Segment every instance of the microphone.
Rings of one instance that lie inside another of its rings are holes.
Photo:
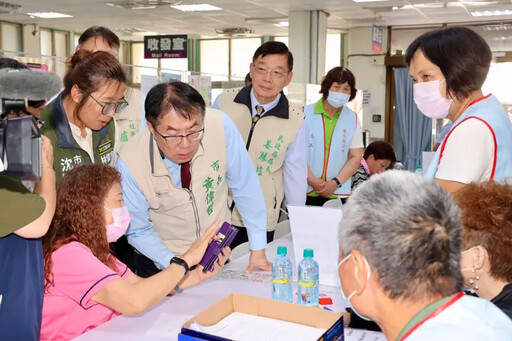
[[[27,70],[1,69],[0,72],[0,98],[11,100],[21,100],[40,101],[50,99],[60,92],[62,88],[62,82],[59,76],[50,73],[25,69]]]
[[[60,78],[54,74],[30,70],[17,70],[5,68],[0,70],[0,173],[6,172],[15,175],[24,180],[40,180],[42,173],[41,163],[42,149],[42,144],[39,126],[35,118],[31,116],[17,117],[2,119],[8,112],[26,112],[30,102],[39,102],[51,99],[60,92],[62,87]]]

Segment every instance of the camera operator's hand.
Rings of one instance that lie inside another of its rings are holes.
[[[42,166],[43,168],[48,167],[52,169],[53,169],[53,164],[54,160],[53,149],[50,139],[43,135],[41,135],[42,141]]]

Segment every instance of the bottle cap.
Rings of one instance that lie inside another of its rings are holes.
[[[277,249],[277,255],[281,255],[286,256],[287,254],[287,248],[284,246],[279,246]]]
[[[314,254],[314,251],[311,249],[304,249],[303,252],[303,257],[308,258],[313,258]]]

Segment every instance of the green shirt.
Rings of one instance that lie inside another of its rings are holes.
[[[447,302],[457,294],[454,294],[443,298],[427,306],[417,313],[406,325],[402,330],[397,337],[395,341],[399,341],[408,331],[415,327],[415,326],[426,318],[438,308]]]
[[[321,98],[316,104],[314,108],[314,113],[322,115],[322,117],[325,129],[325,133],[324,140],[325,138],[324,163],[324,168],[325,170],[328,159],[330,146],[333,133],[341,113],[343,107],[340,107],[334,116],[330,116],[324,109],[323,98]],[[307,195],[314,197],[320,196],[314,191]],[[334,199],[338,196],[334,195],[330,195],[330,199]],[[326,181],[325,176],[322,176],[322,179]]]
[[[32,222],[41,216],[45,209],[45,202],[43,198],[36,194],[32,194],[22,183],[18,178],[9,176],[0,176],[0,215],[1,219],[0,228],[0,238],[6,236]]]

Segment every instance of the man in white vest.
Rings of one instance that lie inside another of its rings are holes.
[[[228,193],[230,189],[249,232],[250,259],[247,273],[256,268],[270,271],[271,267],[265,255],[266,239],[266,211],[261,187],[242,139],[232,121],[218,110],[206,109],[202,96],[193,88],[183,82],[161,83],[152,88],[146,97],[145,110],[147,126],[121,148],[116,168],[121,172],[124,201],[131,215],[131,222],[126,234],[128,241],[135,249],[134,261],[137,274],[146,278],[167,267],[173,257],[182,255],[196,238],[219,217],[224,221],[230,221],[231,216],[228,205]]]
[[[307,191],[307,164],[304,121],[304,117],[301,106],[289,103],[282,89],[289,84],[293,75],[293,57],[286,45],[280,42],[272,41],[262,45],[255,51],[250,68],[250,75],[252,79],[252,86],[247,86],[241,89],[229,89],[224,91],[220,100],[220,109],[232,119],[240,132],[258,175],[265,198],[267,214],[267,241],[272,241],[283,199],[286,198],[286,205],[304,205]],[[233,243],[236,245],[247,240],[246,226],[241,218],[239,207],[235,202],[232,214],[232,224],[243,228]]]

